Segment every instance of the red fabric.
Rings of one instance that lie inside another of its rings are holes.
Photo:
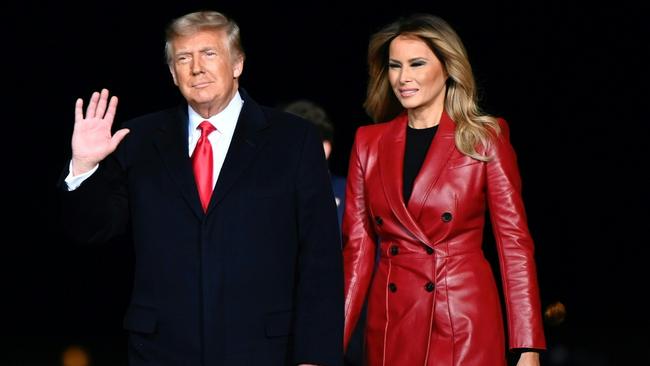
[[[403,114],[391,122],[361,127],[358,131],[350,159],[343,226],[345,290],[345,325],[344,346],[348,343],[366,298],[368,303],[365,331],[366,365],[374,366],[506,366],[506,340],[499,295],[491,267],[482,252],[485,212],[489,209],[500,264],[509,348],[545,349],[545,344],[534,257],[534,246],[527,225],[515,152],[509,142],[507,123],[501,119],[501,134],[486,146],[480,146],[478,151],[491,157],[490,161],[482,162],[463,155],[455,146],[455,123],[444,113],[429,151],[414,184],[411,199],[405,203],[402,198],[402,178],[407,116]]]
[[[195,179],[203,209],[206,211],[213,189],[213,156],[212,147],[207,135],[216,130],[216,129],[209,121],[204,121],[199,124],[198,128],[201,129],[201,135],[194,150],[192,157],[192,162]]]

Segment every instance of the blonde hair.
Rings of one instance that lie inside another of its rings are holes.
[[[448,76],[446,84],[445,109],[451,118],[456,123],[455,144],[460,152],[477,160],[486,161],[490,158],[477,152],[477,146],[481,144],[486,147],[490,139],[500,131],[497,119],[482,112],[477,103],[476,85],[466,51],[459,37],[449,24],[439,17],[427,14],[416,14],[405,18],[401,18],[381,29],[371,37],[368,49],[369,81],[364,107],[375,122],[385,121],[395,118],[404,109],[393,92],[388,77],[389,46],[392,40],[401,35],[415,36],[427,44],[442,64]]]
[[[238,57],[245,58],[245,53],[241,42],[240,29],[236,22],[223,14],[215,11],[201,11],[187,14],[178,18],[173,20],[168,26],[165,33],[166,34],[165,53],[167,63],[171,65],[173,54],[171,43],[175,38],[183,36],[190,35],[202,30],[213,30],[215,31],[224,30],[228,38],[229,46],[233,56]]]

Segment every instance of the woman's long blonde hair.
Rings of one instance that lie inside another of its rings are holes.
[[[482,112],[477,103],[476,85],[466,51],[459,37],[449,24],[439,17],[427,14],[417,14],[398,20],[386,26],[371,37],[368,50],[369,82],[364,107],[375,122],[386,121],[394,118],[404,110],[392,90],[388,77],[389,46],[392,40],[401,35],[416,36],[428,45],[442,64],[448,76],[446,84],[445,110],[456,124],[455,143],[460,152],[477,160],[486,161],[490,158],[477,152],[477,145],[487,146],[491,137],[499,133],[499,126],[496,118]]]

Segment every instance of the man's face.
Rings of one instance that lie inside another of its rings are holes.
[[[170,68],[174,81],[189,104],[193,109],[206,118],[223,110],[235,94],[238,88],[238,78],[241,74],[243,69],[243,59],[240,55],[232,54],[225,31],[203,30],[187,36],[181,36],[171,41],[172,57]]]

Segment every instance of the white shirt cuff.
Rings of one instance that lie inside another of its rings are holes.
[[[89,171],[78,175],[73,177],[72,159],[69,164],[69,173],[65,179],[65,182],[69,191],[72,191],[76,189],[89,177],[98,169],[99,165],[97,165]]]

